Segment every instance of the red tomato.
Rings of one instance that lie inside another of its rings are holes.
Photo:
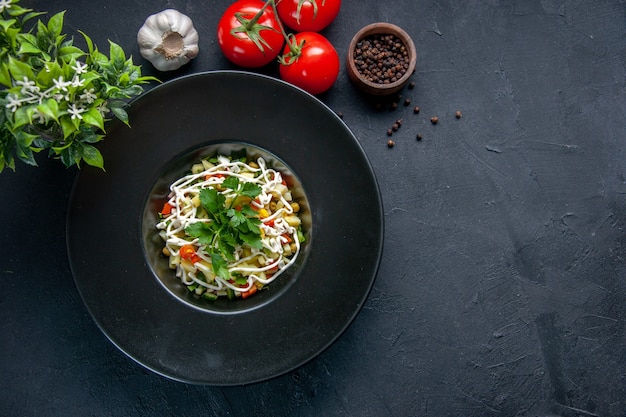
[[[185,245],[180,248],[179,252],[181,259],[190,260],[192,259],[194,255],[196,255],[195,247],[192,245]]]
[[[323,36],[315,32],[302,32],[292,37],[292,47],[295,51],[290,50],[290,44],[285,47],[279,68],[280,77],[285,81],[299,87],[312,94],[319,94],[329,89],[335,82],[338,76],[340,68],[340,62],[338,54],[330,42]]]
[[[283,23],[293,30],[298,32],[309,31],[318,32],[327,27],[336,17],[340,10],[341,0],[280,0],[277,5],[277,9],[279,17]]]
[[[164,215],[170,215],[173,208],[173,206],[167,202],[165,202],[163,207],[161,211],[161,214]]]
[[[262,0],[238,0],[228,7],[220,19],[217,33],[218,43],[225,57],[233,63],[242,67],[255,68],[263,66],[275,59],[280,52],[284,43],[284,39],[272,7],[268,7]]]

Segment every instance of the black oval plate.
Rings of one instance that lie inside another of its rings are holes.
[[[357,315],[371,290],[379,266],[383,242],[383,212],[380,194],[373,170],[357,139],[335,113],[314,97],[295,87],[271,77],[239,71],[215,71],[188,76],[165,83],[140,96],[129,108],[131,128],[116,121],[108,126],[107,139],[99,146],[105,160],[106,173],[94,168],[82,168],[77,177],[68,206],[67,239],[70,264],[78,290],[95,321],[112,343],[138,363],[163,376],[190,383],[213,385],[237,385],[262,381],[295,369],[318,355],[338,338]],[[309,200],[313,230],[306,261],[300,266],[292,283],[270,302],[231,314],[220,314],[190,307],[162,287],[146,259],[141,229],[144,208],[150,192],[164,167],[177,156],[198,147],[224,141],[243,142],[266,150],[287,163],[297,174]]]

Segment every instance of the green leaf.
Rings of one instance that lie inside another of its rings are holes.
[[[30,54],[28,53],[34,54],[38,54],[43,52],[36,46],[28,42],[23,42],[20,46],[20,48],[17,53],[20,54]]]
[[[227,263],[225,259],[218,253],[211,253],[211,260],[213,272],[218,276],[219,276],[226,280],[230,279],[230,275],[227,267]]]
[[[52,16],[48,22],[47,28],[51,34],[55,37],[60,37],[63,27],[64,18],[65,10]]]
[[[257,249],[261,249],[263,247],[262,242],[260,235],[259,235],[255,233],[251,232],[245,234],[240,232],[239,236],[243,241],[253,248]]]
[[[206,246],[210,246],[212,244],[214,233],[209,223],[201,222],[197,222],[190,225],[185,229],[185,233],[192,237],[199,239],[199,243]]]
[[[75,133],[78,129],[76,128],[69,115],[65,115],[65,116],[60,117],[60,122],[63,133],[63,138],[66,139]]]
[[[229,222],[232,226],[236,228],[240,225],[246,223],[246,217],[241,212],[231,208],[227,211],[227,215],[231,218]]]
[[[9,57],[8,65],[8,69],[13,79],[19,80],[23,80],[24,78],[31,79],[35,79],[32,67],[24,62],[22,62],[12,57]]]
[[[37,164],[34,158],[33,150],[30,147],[37,135],[29,134],[23,131],[19,131],[15,136],[16,140],[16,152],[17,156],[21,161],[26,163],[32,166],[36,166]]]
[[[122,85],[127,85],[130,81],[130,77],[128,73],[123,73],[119,78],[119,83]]]
[[[239,181],[240,180],[236,177],[232,176],[229,176],[222,181],[222,186],[231,190],[236,191],[238,187]]]
[[[202,206],[211,214],[215,217],[224,209],[225,196],[213,189],[204,189],[200,191],[199,195]]]
[[[260,230],[259,226],[261,222],[258,218],[246,218],[246,224],[251,233],[256,233],[254,234],[260,235]]]
[[[29,114],[28,107],[30,106],[20,106],[13,114],[13,129],[17,131],[20,127],[31,124],[31,118]]]
[[[103,118],[101,114],[97,108],[92,108],[86,112],[82,114],[84,122],[88,124],[98,128],[104,131],[104,122]]]
[[[12,83],[8,68],[4,63],[0,63],[0,83],[5,86],[10,88],[11,86],[12,88]]]
[[[250,205],[244,205],[242,208],[241,212],[246,216],[250,217],[254,217],[257,216],[257,212],[252,209]]]
[[[35,12],[28,10],[28,13],[25,14],[21,19],[22,19],[22,23],[24,23],[32,19],[46,14],[45,12]]]
[[[120,107],[111,107],[110,109],[114,115],[114,116],[127,125],[129,125],[129,119],[128,114],[125,109],[124,109]]]
[[[0,19],[0,28],[5,32],[6,32],[18,21],[15,19],[11,19],[3,20],[5,19]]]
[[[6,38],[9,44],[13,50],[17,47],[17,37],[20,33],[20,29],[15,27],[11,27],[6,30]]]
[[[104,137],[106,136],[97,134],[91,130],[87,132],[83,132],[83,134],[81,137],[81,142],[86,143],[95,143],[99,142],[104,139]]]
[[[8,10],[9,15],[13,17],[18,17],[23,15],[31,11],[31,9],[22,8],[21,6],[17,5],[17,1],[12,3],[10,8]]]
[[[89,54],[91,55],[94,51],[94,46],[93,42],[89,36],[83,32],[81,31],[78,32],[83,36],[83,37],[87,45]]]
[[[103,158],[101,154],[98,149],[91,145],[82,143],[81,154],[82,158],[88,165],[103,169],[104,171],[104,163]]]
[[[110,47],[109,53],[110,57],[110,59],[116,66],[119,65],[123,65],[126,60],[125,54],[123,49],[117,44],[111,41],[109,41]]]
[[[49,31],[45,24],[40,20],[38,20],[37,23],[37,36],[38,40],[46,41],[45,40],[45,38],[47,38],[49,34]]]
[[[92,71],[82,74],[81,75],[81,79],[82,79],[84,83],[84,87],[86,87],[93,81],[100,78],[99,74],[93,71]]]
[[[17,36],[17,40],[21,43],[25,42],[33,44],[33,45],[37,45],[37,40],[36,36],[30,33],[21,33]]]
[[[259,195],[262,191],[261,187],[256,184],[248,182],[245,182],[242,189],[240,192],[241,195],[247,196],[251,198],[254,198]]]
[[[65,46],[59,49],[59,58],[67,62],[71,61],[73,59],[77,59],[85,54],[81,49],[74,46],[68,45],[70,46]]]
[[[63,163],[66,167],[70,167],[74,165],[76,165],[76,161],[70,148],[71,147],[68,147],[63,149],[60,153],[60,158]]]
[[[49,99],[42,103],[37,106],[37,110],[46,116],[58,122],[57,116],[59,111],[58,107],[58,103],[53,99]]]
[[[43,73],[48,73],[50,77],[50,81],[49,82],[51,87],[52,81],[52,79],[57,79],[62,76],[66,76],[64,74],[63,68],[59,65],[59,63],[55,61],[51,62],[46,65],[46,69],[44,71],[40,71],[39,75]]]
[[[220,252],[225,258],[230,260],[234,260],[234,255],[235,247],[239,242],[236,238],[231,231],[224,231],[220,234],[218,243]]]

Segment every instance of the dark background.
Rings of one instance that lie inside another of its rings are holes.
[[[97,328],[82,303],[71,276],[65,245],[65,214],[75,170],[66,170],[59,162],[39,158],[39,168],[21,165],[0,175],[2,235],[0,259],[0,416],[129,416],[133,415],[220,416],[626,416],[626,210],[626,5],[624,1],[554,0],[399,0],[392,2],[345,0],[338,19],[323,32],[336,47],[342,59],[342,73],[333,89],[319,98],[334,110],[341,112],[370,158],[380,184],[385,214],[385,247],[376,283],[360,314],[340,339],[318,357],[293,372],[262,383],[240,387],[210,387],[186,385],[153,374],[119,352]],[[83,29],[104,50],[108,39],[120,44],[149,73],[157,74],[139,55],[135,37],[147,15],[173,7],[191,17],[200,35],[200,57],[177,72],[157,75],[164,80],[199,71],[235,68],[223,58],[216,42],[217,20],[230,1],[21,1],[23,6],[52,13],[67,9],[65,30],[72,35]],[[346,49],[354,32],[375,20],[396,23],[412,36],[419,52],[414,89],[401,92],[413,102],[394,111],[376,109],[351,86],[344,69]],[[404,126],[393,136],[397,146],[388,149],[386,131],[398,117]],[[441,121],[434,127],[428,120],[436,114]],[[276,74],[273,65],[258,72]],[[413,115],[413,105],[420,105],[421,114]]]

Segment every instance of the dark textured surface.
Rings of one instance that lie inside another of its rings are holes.
[[[626,3],[617,0],[417,1],[345,1],[338,19],[324,33],[335,44],[343,60],[352,33],[372,21],[388,21],[403,27],[414,39],[419,53],[414,89],[402,91],[413,102],[394,111],[376,109],[352,88],[343,70],[335,88],[320,98],[343,116],[368,154],[381,186],[385,211],[385,247],[377,282],[363,310],[345,334],[318,358],[289,374],[267,382],[243,387],[217,388],[185,385],[151,374],[119,352],[99,331],[81,302],[71,276],[65,248],[65,212],[74,173],[41,158],[39,168],[24,167],[0,174],[0,188],[5,196],[0,212],[3,217],[0,304],[2,310],[0,352],[0,416],[130,415],[336,416],[501,416],[551,415],[572,416],[626,416],[626,233],[626,99]],[[229,1],[136,1],[80,2],[23,0],[24,5],[51,12],[67,9],[67,31],[84,30],[104,49],[108,37],[139,57],[134,37],[146,16],[170,6],[191,16],[200,34],[200,56],[185,68],[162,79],[199,71],[231,68],[214,42],[217,20]],[[388,150],[386,131],[398,117],[404,124],[393,137],[397,146]],[[441,121],[435,126],[428,121],[435,114]],[[414,104],[422,108],[418,116],[411,112]],[[453,116],[457,109],[464,113],[460,120]]]

